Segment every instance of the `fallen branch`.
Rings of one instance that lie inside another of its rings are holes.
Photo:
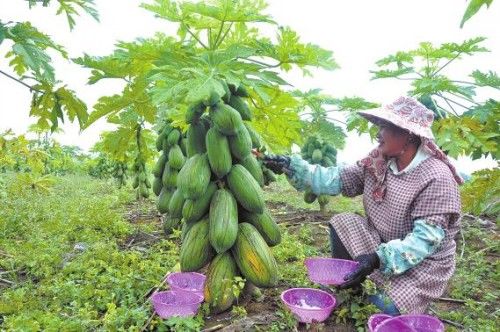
[[[130,248],[130,247],[135,240],[135,238],[132,238],[126,246],[126,248]]]
[[[11,255],[3,252],[1,251],[0,250],[0,255],[10,258],[11,258],[15,257]]]
[[[464,233],[462,229],[459,230],[459,231],[461,235],[462,239],[462,245],[461,249],[460,260],[464,259],[463,258],[464,253],[465,249],[465,241],[466,243]]]
[[[451,325],[458,328],[463,329],[464,327],[464,326],[460,324],[450,320],[444,319],[439,317],[437,313],[434,309],[430,308],[430,311],[440,320],[444,323]]]
[[[141,332],[145,331],[149,325],[150,325],[156,313],[153,310],[153,312],[149,317],[145,324],[142,327],[140,331]]]
[[[13,285],[16,283],[12,281],[6,279],[0,278],[0,282],[6,283],[8,284]]]
[[[322,222],[309,222],[305,221],[307,222],[294,222],[296,223],[288,222],[281,222],[278,224],[285,225],[283,226],[288,227],[300,225],[320,225],[324,223]]]
[[[225,327],[225,325],[223,324],[220,324],[213,326],[209,328],[203,329],[202,332],[211,332],[219,330]]]
[[[464,300],[449,298],[442,297],[438,299],[439,301],[446,302],[455,303],[464,304],[467,302]]]
[[[151,288],[148,292],[143,295],[143,299],[146,298],[146,301],[144,302],[147,302],[147,300],[151,295],[155,293],[166,283],[166,279],[167,277],[171,272],[172,271],[168,271],[162,279],[162,281],[157,285]]]

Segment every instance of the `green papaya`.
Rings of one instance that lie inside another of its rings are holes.
[[[163,172],[162,181],[164,187],[170,189],[174,189],[177,185],[178,171],[167,166]]]
[[[243,209],[240,212],[240,222],[247,222],[253,225],[259,232],[263,238],[269,246],[275,246],[281,242],[281,233],[279,227],[274,219],[266,208],[262,214],[251,213]]]
[[[207,130],[204,123],[199,122],[201,123],[191,124],[189,127],[186,134],[186,147],[187,157],[191,157],[197,154],[201,154],[206,152],[205,139],[206,134]]]
[[[181,218],[182,216],[182,210],[184,203],[184,198],[182,192],[178,189],[176,189],[173,194],[170,200],[168,210],[171,217],[176,218]]]
[[[261,165],[255,157],[251,154],[250,154],[242,160],[241,159],[240,164],[246,168],[255,179],[260,186],[264,186],[264,176]]]
[[[190,105],[187,109],[185,115],[185,119],[186,123],[191,124],[197,122],[203,113],[205,111],[206,107],[203,103],[195,103],[197,104]]]
[[[206,265],[214,257],[215,253],[210,244],[209,239],[209,219],[203,219],[201,221],[194,223],[185,236],[181,246],[180,255],[180,263],[181,271],[186,272],[197,271]]]
[[[212,314],[216,314],[224,311],[230,308],[236,298],[233,291],[233,280],[238,274],[238,270],[233,258],[229,252],[225,252],[217,255],[210,264],[208,268],[206,280],[204,286],[204,301],[209,304],[209,309]]]
[[[229,101],[231,97],[231,93],[227,84],[224,80],[220,83],[222,83],[224,90],[224,96],[223,94],[222,99],[225,103],[229,103]]]
[[[172,168],[178,170],[180,170],[184,164],[185,160],[185,158],[179,145],[178,146],[177,144],[172,146],[169,152],[168,157],[168,165]]]
[[[236,134],[229,137],[229,144],[232,155],[239,160],[241,160],[251,154],[252,145],[252,141],[249,132],[243,124],[238,130]]]
[[[304,193],[304,201],[309,204],[311,204],[316,200],[317,196],[312,191],[308,190],[307,189]]]
[[[251,121],[252,119],[252,115],[250,109],[248,105],[241,97],[234,95],[232,95],[229,101],[229,105],[239,112],[243,120]]]
[[[217,191],[217,186],[214,182],[210,182],[205,192],[197,200],[193,200],[187,199],[183,205],[182,214],[184,220],[189,223],[197,221],[207,214],[209,210],[211,200],[213,195]]]
[[[178,144],[180,137],[181,139],[181,134],[179,130],[175,129],[173,129],[169,134],[167,137],[167,143],[168,147],[171,147]]]
[[[250,282],[258,287],[275,287],[278,281],[278,267],[275,259],[269,247],[256,228],[251,224],[244,222],[238,224],[239,227],[237,240],[231,250],[232,255],[239,269],[244,277]]]
[[[174,218],[171,216],[166,216],[163,222],[163,230],[165,235],[170,235],[174,229],[176,229],[180,226],[181,222],[181,219],[179,218]]]
[[[210,116],[212,120],[214,127],[224,135],[235,135],[240,128],[243,124],[240,114],[230,106],[223,103],[218,103],[210,108]]]
[[[244,124],[250,135],[252,143],[252,148],[256,148],[257,149],[261,148],[263,144],[260,136],[255,130],[250,123],[246,122]]]
[[[322,153],[320,149],[315,149],[312,154],[312,162],[315,164],[319,164],[321,161],[323,157]]]
[[[163,187],[163,184],[161,178],[155,177],[155,178],[153,182],[153,191],[156,196],[159,196]]]
[[[207,97],[203,100],[203,104],[206,106],[212,106],[220,102],[221,96],[216,91],[212,91],[208,97]]]
[[[207,131],[206,140],[207,154],[211,169],[215,173],[218,178],[221,178],[227,174],[230,170],[232,166],[232,161],[230,149],[227,137],[222,134],[214,128],[212,128]]]
[[[236,240],[238,229],[238,220],[237,203],[230,191],[223,189],[219,189],[214,194],[211,201],[209,215],[209,239],[212,246],[218,254],[226,251],[231,248]]]
[[[173,192],[172,192],[165,188],[163,188],[160,193],[157,204],[157,208],[160,213],[163,214],[168,212],[170,200],[172,196]]]
[[[241,85],[237,86],[236,86],[232,84],[228,84],[229,88],[232,94],[237,96],[244,97],[249,97],[249,94],[245,87]]]
[[[248,211],[256,213],[263,213],[265,204],[261,189],[258,183],[247,169],[241,165],[237,164],[232,166],[232,168],[227,178],[228,185],[238,202]]]
[[[162,174],[163,174],[163,170],[167,161],[167,157],[165,154],[161,154],[156,163],[153,169],[153,173],[155,177],[161,178]]]
[[[184,198],[194,200],[199,198],[206,190],[210,181],[211,173],[209,162],[206,154],[196,154],[188,159],[183,167],[180,171],[177,180],[177,185],[183,194]]]
[[[324,205],[328,204],[328,203],[330,199],[328,195],[320,195],[318,198],[318,202],[320,205]]]

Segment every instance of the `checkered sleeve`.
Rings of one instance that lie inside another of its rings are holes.
[[[364,180],[365,172],[363,167],[359,165],[355,164],[355,165],[348,166],[342,169],[340,173],[342,192],[343,195],[349,197],[354,197],[363,194],[364,188]]]
[[[428,223],[439,225],[446,229],[450,218],[438,217],[441,215],[450,215],[454,221],[460,214],[461,207],[460,200],[460,196],[456,182],[451,175],[449,176],[440,176],[433,179],[429,183],[418,195],[413,203],[411,214],[413,220],[424,218],[424,219],[428,220]]]
[[[415,221],[413,231],[407,235],[404,239],[396,239],[380,245],[377,251],[380,261],[380,271],[386,275],[399,275],[419,264],[427,257],[433,254],[439,247],[445,236],[445,231],[439,226],[428,223],[423,219]]]

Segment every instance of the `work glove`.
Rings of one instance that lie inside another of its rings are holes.
[[[375,253],[360,255],[354,259],[359,263],[356,270],[344,277],[344,283],[339,286],[340,290],[341,289],[351,288],[360,284],[365,280],[367,276],[371,274],[375,269],[379,268],[380,264],[379,256]]]
[[[290,163],[290,157],[283,155],[265,155],[262,160],[264,165],[265,166],[275,173],[278,174],[287,173],[285,174],[289,175],[291,174]]]

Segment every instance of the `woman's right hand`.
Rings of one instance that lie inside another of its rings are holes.
[[[292,172],[290,168],[290,157],[289,157],[285,155],[265,155],[263,159],[262,160],[265,166],[275,173],[280,174],[284,173],[290,176]]]

